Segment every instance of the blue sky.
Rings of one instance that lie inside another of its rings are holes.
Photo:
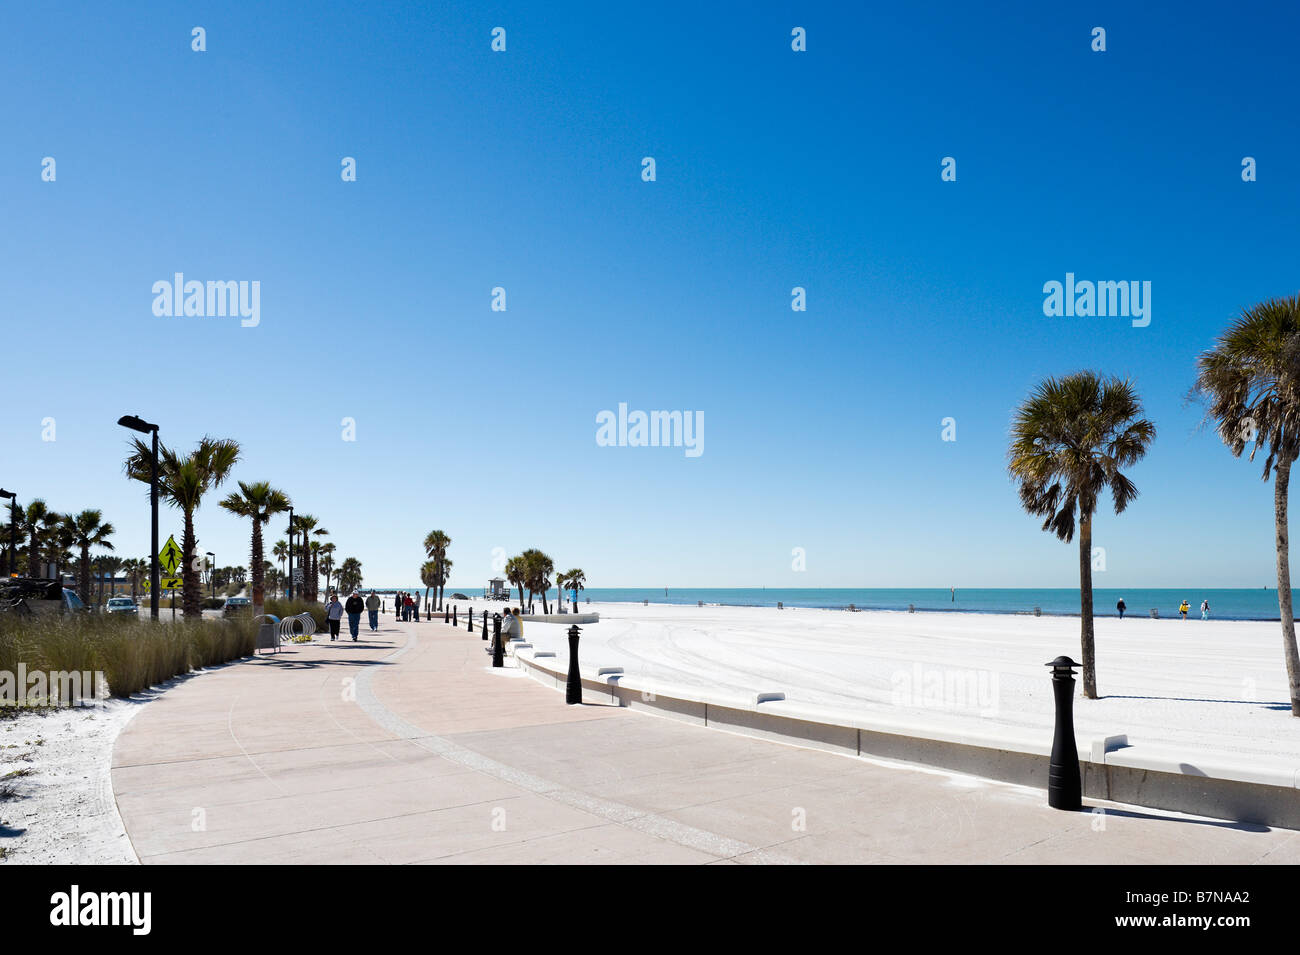
[[[1272,494],[1257,465],[1232,459],[1185,399],[1197,355],[1243,306],[1298,290],[1300,139],[1295,122],[1295,12],[1193,4],[830,6],[759,4],[629,7],[559,4],[135,4],[131,13],[91,3],[13,7],[0,40],[6,413],[0,421],[0,483],[61,510],[102,507],[125,555],[148,552],[146,496],[120,476],[128,411],[162,423],[164,441],[186,447],[205,433],[238,439],[245,450],[236,477],[272,480],[329,528],[342,554],[360,558],[368,584],[410,583],[428,529],[448,531],[458,587],[490,576],[493,548],[539,547],[598,586],[1072,586],[1078,557],[1020,510],[1004,464],[1011,411],[1040,378],[1086,367],[1135,379],[1160,436],[1132,476],[1143,493],[1123,516],[1100,515],[1094,537],[1108,552],[1098,586],[1260,586],[1273,583]],[[260,281],[261,320],[155,317],[151,285],[179,271],[191,279]],[[1043,284],[1066,277],[1152,282],[1152,322],[1042,315]],[[597,446],[595,415],[618,406],[703,412],[705,451]],[[197,516],[200,541],[225,564],[248,559],[245,524],[209,505]],[[1257,158],[1258,182],[1241,181],[1242,157]],[[357,182],[340,181],[342,157],[356,157]],[[940,181],[942,157],[956,157],[957,182]],[[807,288],[807,312],[790,310],[792,287]],[[807,52],[790,50],[794,26],[807,28]],[[641,157],[655,157],[657,181],[641,181]],[[1107,29],[1107,52],[1090,50],[1094,26]],[[495,286],[507,289],[507,312],[489,309]],[[506,52],[489,49],[494,26],[506,28]],[[206,52],[191,51],[192,27],[206,29]],[[957,419],[957,441],[940,440],[944,417]],[[41,181],[44,156],[56,158],[57,181]],[[791,571],[793,547],[807,551],[806,572]],[[342,418],[356,419],[356,441],[342,441]],[[56,441],[42,441],[44,418],[56,419]]]

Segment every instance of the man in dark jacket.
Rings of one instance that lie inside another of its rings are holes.
[[[359,593],[353,592],[346,602],[344,608],[348,618],[351,635],[355,642],[358,638],[361,614],[365,607],[364,602]]]

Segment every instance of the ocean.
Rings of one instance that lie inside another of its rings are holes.
[[[1079,612],[1078,588],[1036,589],[989,588],[957,588],[955,595],[946,588],[881,588],[859,589],[815,588],[649,588],[592,588],[582,591],[581,604],[609,602],[694,605],[701,601],[706,605],[775,607],[779,601],[788,607],[847,609],[851,604],[858,609],[905,611],[912,605],[919,612],[1033,613],[1037,607],[1046,615],[1077,616]],[[1177,617],[1179,603],[1185,598],[1191,606],[1190,616],[1199,617],[1201,600],[1208,599],[1213,619],[1280,620],[1276,589],[1169,588],[1094,588],[1094,615],[1117,616],[1116,601],[1124,597],[1128,616],[1148,616],[1154,608],[1161,618]],[[482,587],[458,590],[475,600],[482,600]],[[402,588],[382,587],[381,592],[402,589],[423,595],[423,586]],[[552,588],[547,599],[554,600],[556,591]],[[457,588],[447,587],[448,596]],[[512,599],[518,601],[517,588]]]

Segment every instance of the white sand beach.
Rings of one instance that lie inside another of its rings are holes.
[[[1080,659],[1079,618],[955,613],[910,613],[595,603],[581,607],[601,613],[601,622],[583,627],[579,660],[587,676],[599,666],[623,666],[627,679],[656,686],[666,695],[673,686],[732,698],[784,691],[787,701],[853,714],[874,713],[979,732],[1050,741],[1054,716],[1048,661],[1061,654]],[[1290,715],[1279,623],[1101,618],[1096,620],[1098,700],[1084,700],[1080,687],[1075,706],[1078,738],[1126,733],[1131,743],[1168,748],[1171,752],[1300,765],[1300,720]],[[562,667],[568,656],[564,625],[526,622],[524,637],[538,649],[554,650]]]

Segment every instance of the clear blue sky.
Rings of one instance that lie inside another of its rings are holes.
[[[124,412],[161,422],[165,441],[187,447],[205,433],[236,438],[245,449],[237,477],[273,481],[324,523],[342,553],[362,559],[367,584],[411,583],[428,529],[448,531],[458,587],[490,576],[492,548],[541,547],[598,586],[1073,586],[1078,557],[1020,510],[1004,464],[1010,414],[1038,379],[1086,367],[1136,379],[1160,438],[1132,475],[1143,493],[1123,517],[1100,516],[1095,537],[1109,558],[1098,586],[1258,586],[1274,583],[1271,491],[1257,465],[1233,459],[1185,401],[1197,355],[1241,308],[1300,287],[1300,140],[1295,11],[1183,3],[846,5],[364,4],[250,3],[10,5],[0,40],[5,354],[0,483],[61,510],[102,507],[126,556],[148,552],[146,495],[121,476]],[[1147,329],[1120,318],[1044,318],[1042,285],[1069,272],[1096,280],[1150,280],[1154,307]],[[704,412],[704,455],[688,459],[680,449],[597,447],[595,415],[618,406]],[[189,278],[261,281],[261,320],[155,317],[151,284],[180,271]],[[199,538],[224,563],[247,562],[246,525],[209,505],[198,516]],[[1258,159],[1258,182],[1241,181],[1242,156]],[[489,310],[492,287],[507,289],[508,312]],[[957,182],[940,182],[942,157],[957,158]],[[342,157],[356,157],[358,182],[340,181]],[[657,182],[641,182],[641,157],[656,157]],[[792,27],[807,28],[807,53],[790,50]],[[790,311],[793,286],[807,288],[808,311]],[[1090,50],[1092,27],[1107,29],[1107,52]],[[957,419],[957,442],[940,441],[943,417]],[[507,52],[490,51],[494,26],[507,29]],[[207,52],[191,51],[192,27],[205,27]],[[791,571],[791,548],[806,549],[807,571]],[[40,180],[44,156],[56,158],[57,181]],[[356,418],[356,442],[341,441],[343,417]],[[43,418],[56,419],[56,441],[41,441]]]

